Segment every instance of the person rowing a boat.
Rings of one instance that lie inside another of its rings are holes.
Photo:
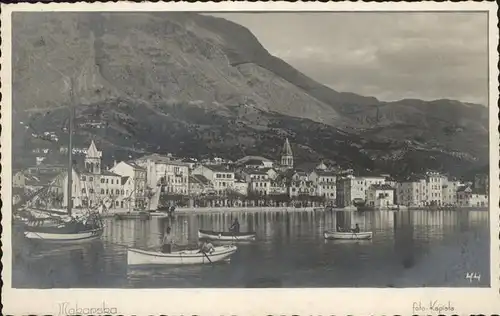
[[[229,229],[229,231],[235,233],[239,233],[240,231],[240,225],[237,218],[236,217],[232,225]]]
[[[355,228],[353,229],[352,230],[353,233],[359,233],[360,231],[359,225],[357,224],[355,224]]]
[[[167,227],[163,239],[162,243],[162,247],[161,251],[164,253],[171,253],[172,251],[172,245],[174,244],[172,235],[171,234],[171,228],[169,227]]]
[[[208,253],[212,253],[215,249],[212,243],[209,242],[205,240],[201,246],[199,252],[207,254]]]

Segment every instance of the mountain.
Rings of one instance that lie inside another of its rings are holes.
[[[414,172],[429,166],[451,172],[459,171],[488,163],[488,113],[485,107],[451,100],[382,102],[374,98],[336,91],[316,82],[269,53],[246,28],[223,19],[192,13],[13,13],[13,110],[17,120],[31,122],[31,129],[15,129],[15,149],[24,152],[33,146],[42,146],[39,139],[32,140],[32,131],[56,130],[65,140],[61,129],[66,123],[66,107],[70,100],[68,78],[75,78],[77,108],[78,141],[84,143],[93,138],[119,155],[133,155],[148,152],[171,152],[181,155],[201,156],[211,154],[236,158],[246,154],[264,154],[277,159],[277,151],[286,136],[290,137],[299,160],[330,159],[342,165],[360,168]],[[103,129],[87,128],[90,120],[107,124]]]

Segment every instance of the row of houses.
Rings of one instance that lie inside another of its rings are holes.
[[[282,150],[281,162],[276,163],[269,159],[257,156],[247,156],[235,162],[219,160],[199,162],[195,159],[176,159],[170,155],[151,154],[131,161],[114,162],[112,166],[105,169],[102,165],[102,152],[98,150],[93,140],[85,153],[84,165],[74,167],[72,196],[75,207],[102,204],[109,208],[148,208],[152,198],[155,194],[173,197],[180,197],[192,198],[217,197],[221,199],[240,199],[260,197],[267,199],[295,200],[313,198],[327,205],[335,205],[339,207],[348,207],[362,205],[382,208],[397,205],[414,206],[418,207],[429,205],[488,206],[487,188],[480,188],[476,185],[462,183],[435,172],[429,172],[421,177],[398,181],[385,174],[364,174],[354,175],[354,171],[329,167],[322,163],[295,168],[290,143],[286,140]],[[65,206],[67,195],[66,190],[67,176],[63,168],[59,168],[50,183],[51,191],[60,196],[61,204]],[[14,174],[14,187],[27,187],[26,181],[33,183],[33,172],[24,171]],[[487,185],[483,178],[482,184]]]

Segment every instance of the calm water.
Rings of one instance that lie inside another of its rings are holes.
[[[120,288],[229,287],[416,287],[427,286],[486,287],[490,286],[489,224],[488,211],[457,211],[432,211],[370,212],[358,213],[305,211],[301,212],[238,212],[219,214],[208,214],[178,215],[171,225],[178,244],[197,244],[197,229],[227,230],[236,215],[239,219],[242,231],[251,230],[257,232],[257,241],[240,245],[230,263],[218,263],[214,265],[128,268],[125,245],[146,249],[154,248],[158,249],[167,220],[158,218],[147,221],[133,220],[115,221],[109,218],[102,240],[87,245],[36,247],[14,237],[13,288],[83,288],[87,287]],[[373,241],[324,241],[322,231],[335,227],[337,223],[349,227],[358,223],[362,229],[374,232]],[[482,279],[470,281],[465,278],[467,272],[480,274]]]

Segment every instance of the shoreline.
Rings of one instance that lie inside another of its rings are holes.
[[[189,214],[210,214],[221,213],[244,212],[302,212],[306,211],[309,212],[313,211],[318,212],[333,211],[354,212],[361,212],[356,209],[352,208],[336,208],[314,207],[294,208],[296,207],[216,207],[212,208],[206,207],[201,208],[188,207],[184,208],[177,208],[173,214],[180,214],[184,215]],[[383,209],[363,210],[362,212],[386,211],[395,212],[402,212],[419,210],[430,211],[444,211],[442,210],[438,210],[422,208],[411,207],[409,208],[399,210]],[[128,210],[111,210],[106,214],[102,216],[106,218],[114,217],[115,215],[126,214],[136,215],[139,216],[139,211],[132,211],[128,214]],[[478,211],[488,211],[487,207],[457,207],[448,210],[453,211],[459,211],[463,210]],[[149,212],[152,217],[168,216],[168,212],[164,211]]]

